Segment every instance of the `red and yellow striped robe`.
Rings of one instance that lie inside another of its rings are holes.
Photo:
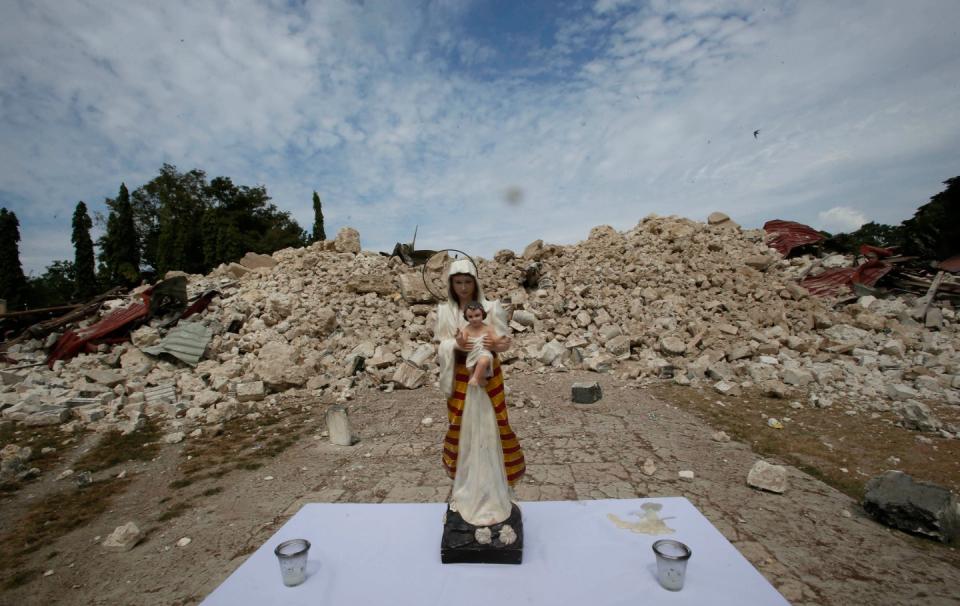
[[[486,387],[487,393],[493,406],[498,426],[507,480],[511,487],[525,472],[524,454],[517,438],[509,424],[504,391],[503,377],[499,357],[494,354],[493,363],[493,375],[489,380]],[[456,470],[461,422],[470,373],[466,366],[466,353],[457,351],[455,357],[453,392],[447,403],[447,410],[449,426],[445,437],[442,459],[443,464],[451,478],[455,476]]]

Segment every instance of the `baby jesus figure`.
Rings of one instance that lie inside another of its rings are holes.
[[[492,376],[493,358],[491,352],[483,347],[484,336],[489,336],[491,340],[497,338],[493,328],[483,323],[487,314],[480,302],[473,301],[468,304],[464,310],[464,317],[468,323],[462,330],[463,337],[472,344],[472,349],[467,352],[466,367],[472,372],[468,385],[486,386],[488,381]]]

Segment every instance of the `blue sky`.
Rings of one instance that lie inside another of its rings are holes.
[[[748,228],[773,218],[798,220],[831,231],[849,230],[868,220],[897,224],[960,172],[960,3],[951,0],[910,2],[877,0],[868,3],[736,1],[467,2],[461,1],[185,2],[6,1],[0,7],[0,205],[18,213],[24,269],[35,274],[55,259],[72,259],[69,218],[78,199],[102,212],[104,198],[114,196],[122,180],[133,190],[157,174],[162,163],[229,177],[241,185],[265,184],[275,203],[307,228],[312,224],[311,191],[322,195],[328,235],[346,224],[358,228],[365,249],[390,250],[395,241],[407,241],[419,223],[419,247],[451,247],[488,257],[501,248],[520,249],[535,238],[565,245],[583,239],[594,224],[629,229],[648,213],[703,219],[721,209]]]

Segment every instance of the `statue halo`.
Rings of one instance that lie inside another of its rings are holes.
[[[470,261],[473,266],[478,280],[479,276],[479,269],[476,263],[472,257],[463,251],[456,249],[439,249],[423,265],[421,269],[421,275],[425,288],[439,301],[445,300],[447,296],[446,294],[438,295],[431,287],[426,272],[432,258],[441,253],[455,252],[460,254]]]

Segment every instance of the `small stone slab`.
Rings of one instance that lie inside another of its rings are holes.
[[[357,441],[353,435],[346,409],[343,406],[335,405],[328,408],[326,414],[326,420],[329,437],[331,443],[336,445],[345,446],[349,446],[353,444]]]
[[[117,527],[106,539],[102,544],[104,548],[117,551],[128,551],[134,547],[141,537],[141,532],[134,522],[128,522],[127,524]]]
[[[451,510],[449,504],[444,519],[444,526],[441,543],[441,560],[444,564],[453,563],[521,564],[523,548],[523,526],[521,512],[517,505],[513,503],[510,516],[503,522],[490,526],[475,526],[465,521],[459,513]]]
[[[598,401],[602,398],[602,390],[598,382],[581,383],[574,383],[572,387],[572,399],[574,403],[589,404]]]
[[[750,470],[747,477],[747,482],[749,486],[774,493],[781,494],[787,489],[787,471],[784,466],[774,465],[761,460],[756,462]]]

